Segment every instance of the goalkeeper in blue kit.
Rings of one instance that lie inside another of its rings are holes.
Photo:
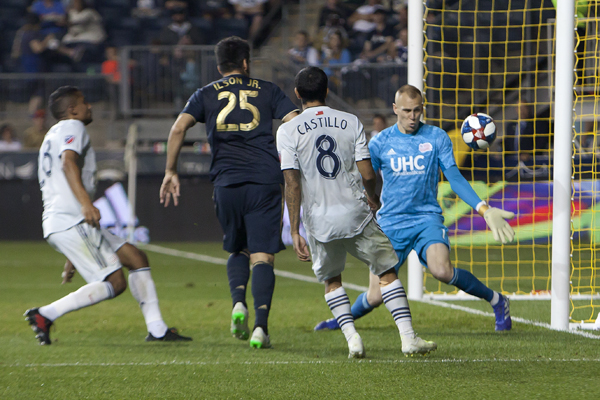
[[[500,331],[510,330],[512,325],[508,298],[490,289],[468,271],[453,267],[450,260],[448,230],[443,224],[442,210],[437,201],[437,192],[440,168],[456,194],[483,216],[495,239],[504,243],[514,240],[514,231],[505,219],[514,218],[514,213],[489,206],[480,199],[459,171],[454,159],[451,141],[446,132],[439,128],[420,122],[423,109],[423,98],[419,89],[410,85],[404,85],[397,91],[393,108],[398,122],[375,136],[369,143],[372,164],[375,171],[381,171],[383,182],[381,198],[382,207],[377,214],[379,226],[391,241],[400,261],[396,267],[397,271],[407,258],[410,251],[415,250],[422,264],[426,266],[434,277],[467,293],[487,301],[491,304],[496,317],[495,330]],[[382,303],[377,277],[372,275],[368,291],[360,294],[351,308],[354,319],[364,316]],[[337,320],[331,319],[319,323],[314,330],[337,329]]]

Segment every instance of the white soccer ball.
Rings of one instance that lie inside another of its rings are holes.
[[[464,121],[461,128],[461,132],[464,142],[470,147],[475,150],[482,149],[488,149],[496,138],[496,127],[494,121],[489,115],[482,113],[476,113],[468,116]]]

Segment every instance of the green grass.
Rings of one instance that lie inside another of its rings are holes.
[[[401,353],[398,333],[388,312],[382,307],[356,323],[367,350],[367,359],[361,362],[348,360],[346,343],[340,332],[311,332],[315,323],[330,316],[321,285],[278,277],[270,321],[273,350],[254,350],[229,335],[230,302],[225,266],[148,252],[165,322],[195,339],[189,344],[144,343],[146,329],[137,304],[128,291],[117,298],[67,315],[57,321],[51,334],[54,344],[46,347],[39,346],[21,314],[28,308],[46,304],[79,287],[83,282],[78,275],[70,285],[60,286],[63,257],[44,243],[3,243],[0,248],[0,399],[194,399],[375,398],[509,399],[550,398],[597,398],[600,366],[600,341],[515,322],[512,332],[494,333],[492,318],[415,302],[411,303],[414,325],[421,337],[438,342],[439,350],[427,357],[406,359]],[[549,302],[512,302],[513,315],[549,323]],[[276,268],[313,277],[310,265],[297,262],[289,249],[277,257]],[[225,258],[219,244],[164,244],[169,247]],[[367,269],[349,257],[344,281],[367,285]],[[482,302],[459,302],[465,306],[490,311],[490,307]],[[358,293],[348,290],[350,297],[354,299]]]

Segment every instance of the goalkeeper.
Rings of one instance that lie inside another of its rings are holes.
[[[483,216],[495,239],[504,243],[514,240],[514,231],[505,220],[515,217],[513,213],[489,206],[481,200],[458,170],[453,155],[452,144],[446,131],[420,121],[423,110],[423,98],[419,89],[410,85],[404,85],[396,93],[393,110],[397,117],[397,123],[378,134],[368,144],[374,171],[381,171],[383,182],[381,198],[382,208],[377,212],[379,226],[389,238],[399,258],[396,270],[403,264],[411,250],[415,250],[422,264],[426,266],[435,278],[445,283],[453,285],[467,293],[487,301],[491,304],[496,317],[495,331],[511,330],[511,321],[508,298],[490,289],[468,271],[453,267],[450,260],[448,230],[443,224],[442,210],[437,201],[437,192],[440,168],[457,195]],[[371,275],[368,291],[360,294],[351,309],[354,320],[364,316],[382,303],[377,276]],[[337,329],[337,320],[331,319],[318,324],[314,330]]]

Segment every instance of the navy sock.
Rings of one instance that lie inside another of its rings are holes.
[[[487,301],[491,301],[494,295],[494,291],[490,289],[486,286],[470,272],[459,268],[455,268],[453,277],[449,284],[453,285],[467,293]]]
[[[358,296],[356,300],[351,307],[352,315],[355,320],[362,317],[367,314],[371,312],[374,308],[368,303],[367,298],[367,292],[363,292]]]
[[[241,301],[246,307],[246,290],[250,274],[249,263],[249,257],[244,253],[232,253],[227,262],[227,272],[233,305]]]
[[[252,294],[254,299],[255,319],[255,324],[254,328],[261,327],[268,335],[268,319],[275,283],[275,278],[273,266],[263,262],[258,262],[254,264],[252,271]]]

